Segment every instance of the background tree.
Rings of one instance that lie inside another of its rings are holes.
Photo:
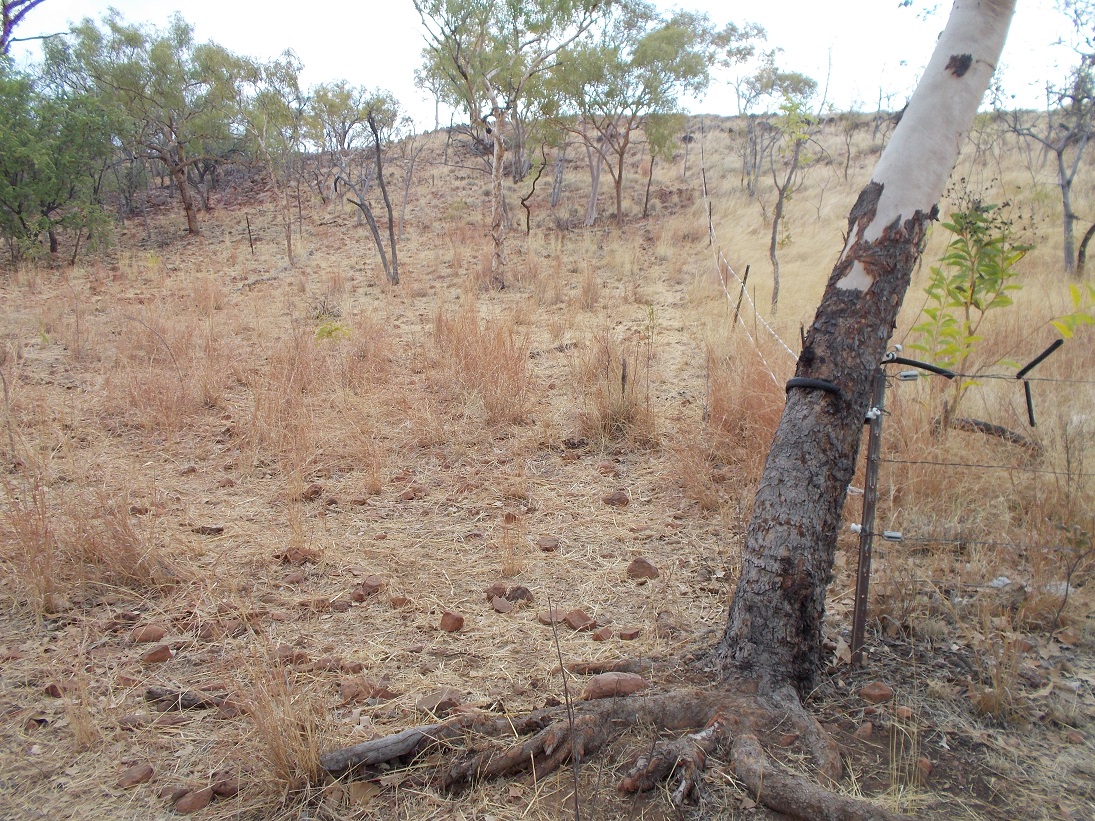
[[[0,71],[0,229],[8,243],[13,262],[34,246],[43,234],[48,237],[51,256],[59,251],[58,229],[76,230],[73,259],[78,251],[81,233],[105,227],[106,220],[99,205],[99,192],[102,176],[112,159],[111,122],[96,98],[80,93],[49,94],[25,75]]]
[[[239,121],[246,136],[253,144],[264,163],[267,177],[274,192],[283,229],[289,263],[295,264],[292,234],[292,212],[288,191],[294,158],[299,154],[303,137],[307,101],[299,86],[299,75],[302,65],[291,51],[266,65],[243,59],[233,70],[242,80],[237,84]]]
[[[563,58],[559,87],[567,99],[565,106],[573,110],[571,129],[585,145],[590,162],[592,190],[585,221],[588,226],[595,220],[600,169],[610,155],[613,162],[607,164],[614,183],[617,224],[623,223],[623,188],[626,160],[635,132],[652,116],[678,113],[681,94],[702,92],[709,83],[715,33],[707,17],[681,11],[666,20],[651,5],[642,1],[616,5],[595,40],[571,47]]]
[[[72,33],[71,42],[57,37],[47,41],[47,71],[73,87],[98,95],[132,124],[131,132],[118,137],[133,140],[135,150],[142,157],[162,164],[177,188],[191,235],[200,232],[189,170],[195,163],[218,159],[216,147],[231,142],[230,124],[236,107],[239,60],[221,46],[194,42],[193,28],[177,14],[164,30],[127,24],[113,9],[103,20],[103,29],[87,18]]]
[[[362,101],[361,114],[373,143],[373,165],[369,172],[354,176],[348,164],[340,157],[339,175],[335,184],[346,187],[355,198],[350,200],[363,216],[371,232],[388,281],[392,284],[399,284],[397,234],[393,208],[384,175],[384,152],[391,139],[400,120],[399,104],[393,95],[388,92],[377,90],[367,99]],[[372,177],[374,173],[379,186],[387,217],[388,247],[386,247],[368,195]]]
[[[777,309],[780,287],[780,266],[778,251],[782,240],[781,233],[785,207],[793,192],[802,184],[806,169],[812,160],[807,151],[809,144],[813,139],[818,126],[818,120],[809,116],[805,109],[805,99],[786,96],[780,108],[780,114],[774,124],[777,137],[778,150],[771,151],[769,155],[771,174],[776,197],[772,218],[769,255],[773,270],[773,286],[771,305],[773,310]]]
[[[5,55],[9,53],[10,43],[20,39],[12,37],[14,30],[23,20],[29,11],[41,4],[45,0],[5,0],[0,7],[0,46],[0,54]]]
[[[1016,134],[1036,142],[1054,157],[1062,204],[1063,261],[1066,272],[1078,274],[1077,253],[1074,235],[1078,216],[1072,209],[1072,189],[1086,149],[1095,131],[1095,3],[1090,0],[1064,0],[1060,6],[1072,21],[1077,37],[1076,53],[1077,61],[1060,85],[1048,85],[1046,91],[1047,113],[1033,124],[1019,111],[1011,112],[1011,127]],[[1086,246],[1095,232],[1095,220],[1091,229],[1085,236],[1083,252],[1086,258]]]
[[[413,0],[425,28],[427,68],[444,76],[451,93],[458,97],[472,124],[479,124],[491,145],[491,190],[492,284],[497,288],[505,288],[505,243],[506,223],[503,182],[505,155],[513,135],[512,113],[521,109],[533,81],[542,81],[541,75],[554,69],[559,53],[586,33],[598,19],[604,0],[530,0],[520,3],[497,0]]]
[[[305,127],[306,138],[319,149],[314,172],[316,188],[325,203],[333,193],[335,175],[339,169],[348,169],[355,149],[364,144],[366,131],[365,114],[369,92],[363,87],[353,86],[344,80],[317,85],[311,91]]]

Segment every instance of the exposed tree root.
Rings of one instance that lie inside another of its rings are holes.
[[[643,725],[685,735],[657,742],[648,754],[638,757],[618,787],[628,793],[647,791],[668,780],[673,783],[673,801],[683,804],[701,785],[707,758],[723,752],[756,801],[794,818],[860,820],[902,818],[863,800],[838,795],[805,778],[787,772],[765,754],[758,737],[781,725],[790,729],[810,752],[823,777],[835,780],[840,776],[840,758],[835,744],[789,688],[774,688],[758,696],[752,682],[728,682],[720,690],[688,689],[587,702],[576,707],[572,722],[563,707],[543,709],[515,719],[484,714],[464,714],[443,722],[417,727],[323,755],[320,766],[335,775],[362,775],[363,770],[394,759],[411,760],[426,752],[446,748],[445,762],[421,779],[452,790],[477,781],[529,771],[538,780],[569,762],[589,758],[632,726]]]

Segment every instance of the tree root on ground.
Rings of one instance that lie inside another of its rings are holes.
[[[646,792],[665,780],[673,783],[672,799],[680,805],[700,787],[707,758],[719,752],[727,753],[734,772],[757,802],[793,818],[851,821],[887,821],[904,818],[867,801],[837,794],[800,775],[791,774],[765,753],[759,738],[778,726],[787,726],[810,752],[822,778],[834,782],[840,777],[839,749],[821,726],[801,705],[793,690],[777,688],[758,696],[755,682],[727,682],[719,690],[687,689],[586,702],[574,707],[572,720],[564,707],[538,710],[517,718],[480,713],[462,714],[442,722],[417,727],[326,754],[319,760],[323,769],[336,776],[362,776],[371,767],[398,759],[409,761],[427,752],[445,761],[413,780],[453,790],[477,781],[529,771],[535,781],[569,763],[587,759],[631,727],[643,725],[685,735],[656,742],[650,751],[637,759],[619,785],[621,792]]]

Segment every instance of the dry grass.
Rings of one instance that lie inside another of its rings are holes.
[[[471,706],[520,712],[562,695],[552,634],[534,618],[545,606],[580,607],[604,625],[642,629],[634,644],[559,631],[564,662],[674,655],[707,647],[721,628],[740,561],[741,536],[794,361],[759,322],[764,317],[792,349],[820,294],[847,212],[875,157],[869,130],[858,132],[845,184],[842,137],[789,206],[780,314],[765,312],[771,286],[762,208],[738,188],[738,135],[711,126],[706,151],[717,247],[710,247],[695,162],[657,163],[650,220],[633,219],[642,203],[626,201],[626,226],[562,231],[585,206],[581,162],[568,165],[559,212],[534,200],[532,234],[511,233],[509,288],[500,294],[481,288],[489,272],[481,175],[442,164],[444,138],[431,145],[431,170],[411,193],[400,288],[386,287],[363,230],[331,208],[303,203],[307,254],[294,270],[285,266],[276,213],[261,199],[245,204],[257,243],[252,257],[236,209],[206,213],[203,238],[183,243],[174,208],[150,216],[151,242],[140,225],[120,231],[118,254],[69,271],[28,268],[0,275],[0,373],[4,378],[0,589],[9,617],[0,638],[3,665],[0,798],[15,816],[147,818],[171,812],[157,795],[163,785],[207,783],[211,772],[230,768],[244,783],[240,797],[213,802],[207,817],[556,818],[572,813],[569,774],[529,786],[485,784],[459,796],[397,786],[393,772],[383,792],[323,789],[317,754],[415,723],[419,698],[445,685],[457,688]],[[905,541],[877,543],[867,670],[834,666],[811,703],[847,743],[856,789],[930,817],[950,818],[959,799],[971,818],[1041,813],[1058,796],[1077,815],[1090,800],[1091,676],[1095,630],[1090,533],[1092,442],[1090,385],[1034,382],[1038,426],[1032,430],[1015,380],[985,380],[971,389],[962,413],[1022,430],[1042,447],[1036,454],[988,437],[933,428],[945,387],[931,379],[895,385],[888,391],[878,529],[903,531]],[[1047,169],[1028,169],[1005,139],[999,192],[1039,211],[1020,309],[989,324],[981,362],[1030,358],[1052,339],[1047,320],[1067,305]],[[651,738],[637,731],[579,773],[583,817],[677,817],[661,795],[633,804],[615,797],[615,771]],[[247,709],[241,717],[150,713],[141,693],[151,684],[229,692]],[[841,536],[826,637],[847,636],[855,540]],[[1095,334],[1079,334],[1036,371],[1048,379],[1084,379],[1095,354]],[[850,734],[867,716],[856,685],[884,677],[899,696],[869,717],[887,734],[876,746],[857,747]],[[749,279],[760,314],[745,306],[738,327],[712,261],[718,249]],[[697,819],[726,816],[741,796],[716,762],[710,802],[684,812]],[[506,616],[489,608],[482,591],[498,582],[529,587],[537,601]],[[130,628],[162,623],[173,658],[146,665]],[[355,676],[386,686],[395,698],[343,703],[342,685]],[[127,792],[112,788],[119,772],[140,760],[156,765],[154,782]],[[658,564],[662,577],[640,587],[626,577],[626,565],[639,554]],[[915,282],[896,337],[905,341],[920,303]],[[384,590],[359,603],[351,592],[373,574]],[[443,610],[466,616],[459,634],[437,629]],[[299,649],[300,664],[273,663],[270,647]],[[1030,203],[1014,196],[1016,179],[1037,177]],[[72,679],[62,700],[43,694],[54,678]],[[989,765],[1008,778],[980,792]],[[601,500],[622,489],[630,504],[613,508]],[[925,785],[919,758],[941,763]],[[860,497],[851,495],[845,520],[858,521]],[[135,714],[151,719],[138,730],[121,719]],[[1090,184],[1076,204],[1090,206]]]

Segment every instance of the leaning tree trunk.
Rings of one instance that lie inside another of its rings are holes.
[[[871,180],[850,212],[847,242],[833,270],[800,357],[795,378],[788,385],[788,400],[763,472],[746,541],[742,571],[723,637],[713,654],[726,678],[745,675],[759,680],[764,688],[781,690],[791,684],[801,696],[812,690],[822,666],[822,619],[847,486],[853,476],[873,376],[883,356],[930,221],[937,215],[936,203],[956,161],[962,138],[971,124],[998,59],[1016,0],[957,0],[925,73]]]

